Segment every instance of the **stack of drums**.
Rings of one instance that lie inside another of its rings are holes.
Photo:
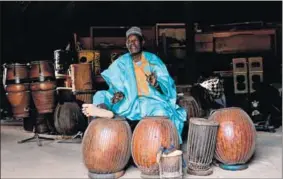
[[[28,73],[29,69],[28,64],[22,64],[16,63],[14,64],[4,64],[3,66],[4,68],[3,83],[5,87],[6,95],[8,100],[11,105],[12,109],[13,117],[17,119],[25,118],[29,117],[30,103],[30,90],[28,80]]]
[[[47,127],[44,127],[47,123],[46,118],[44,121],[44,114],[48,114],[53,112],[55,107],[55,97],[56,83],[54,73],[54,67],[52,62],[48,61],[33,61],[32,63],[31,61],[31,66],[29,76],[31,82],[30,85],[31,92],[34,104],[38,114],[40,115],[41,122],[37,120],[37,127],[44,129],[47,129]],[[43,131],[39,133],[47,132],[48,131]],[[43,127],[39,127],[42,125]]]
[[[93,90],[93,76],[92,65],[89,63],[84,63],[82,64],[73,64],[70,66],[71,70],[71,74],[72,90],[75,96],[78,103],[79,104],[87,103],[90,104],[92,103],[92,98],[95,92],[95,90]]]

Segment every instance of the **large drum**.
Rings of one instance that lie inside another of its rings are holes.
[[[13,64],[5,64],[3,65],[4,69],[3,76],[3,84],[13,84],[26,83],[28,81],[29,75],[28,77],[29,69],[29,65],[27,64],[23,64],[15,63]]]
[[[31,62],[31,67],[29,76],[31,80],[32,81],[36,82],[38,81],[43,82],[41,81],[54,80],[55,78],[54,71],[54,67],[52,62],[50,61],[35,61]]]
[[[39,82],[31,83],[30,86],[32,94],[32,97],[36,108],[39,114],[51,113],[54,111],[55,105],[55,98],[56,86],[56,82],[54,81],[46,81],[44,82]]]
[[[60,134],[65,135],[73,135],[77,133],[79,131],[83,131],[87,128],[87,124],[88,124],[86,119],[83,115],[79,106],[76,102],[65,102],[63,103],[58,103],[56,108],[54,112],[54,123],[56,131]]]
[[[130,158],[131,151],[131,147],[130,140],[131,142],[132,133],[129,125],[126,120],[116,118],[112,119],[98,118],[92,121],[91,121],[84,135],[82,143],[83,158],[86,167],[89,171],[89,178],[117,178],[121,177],[124,173],[124,169]]]
[[[91,90],[93,87],[93,79],[92,81],[93,74],[91,64],[72,64],[71,67],[71,72],[72,88],[73,92],[84,90]]]
[[[188,174],[203,176],[209,175],[213,173],[213,171],[211,167],[212,160],[215,152],[216,138],[219,124],[215,121],[205,119],[201,118],[191,118],[189,124],[189,128],[187,144],[188,159],[187,164],[187,170]]]
[[[194,98],[194,97],[186,95],[182,96],[179,96],[178,99],[178,104],[186,110],[187,114],[187,120],[189,121],[190,118],[195,117],[200,117],[201,115],[201,110],[198,104]]]
[[[7,98],[12,107],[13,116],[16,118],[24,118],[29,117],[30,103],[30,97],[29,84],[11,84],[6,86],[6,92]]]
[[[222,163],[220,166],[222,169],[233,170],[237,170],[244,169],[248,168],[247,162],[252,156],[254,154],[256,142],[256,130],[252,121],[246,112],[239,108],[231,107],[232,108],[227,108],[216,110],[209,118],[209,120],[214,120],[219,123],[219,127],[217,137],[216,147],[215,158]]]
[[[157,162],[157,154],[162,147],[166,149],[173,147],[173,149],[179,149],[179,141],[177,129],[174,125],[168,118],[164,117],[146,117],[139,122],[135,129],[133,133],[132,144],[132,156],[135,163],[142,172],[141,177],[145,178],[150,177],[159,177],[159,166]]]

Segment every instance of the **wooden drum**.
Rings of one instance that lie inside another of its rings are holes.
[[[71,74],[72,88],[73,92],[85,90],[89,90],[93,89],[93,79],[92,81],[93,74],[91,64],[73,64],[69,67],[71,67]]]
[[[215,121],[213,121],[201,118],[192,118],[190,119],[187,145],[188,159],[187,164],[188,165],[187,172],[189,174],[202,176],[206,176],[211,174],[214,172],[213,171],[211,167],[212,160],[215,152],[216,138],[219,124]]]
[[[195,117],[200,117],[201,115],[201,110],[198,104],[194,98],[194,97],[186,95],[182,96],[179,96],[178,99],[178,104],[186,110],[187,114],[187,120],[188,122],[190,118]]]
[[[3,78],[3,84],[13,84],[26,83],[28,81],[29,75],[28,77],[29,69],[29,64],[23,64],[16,63],[12,64],[5,64],[3,65],[4,69]]]
[[[55,75],[53,63],[50,61],[34,61],[32,62],[31,63],[31,67],[29,76],[31,80],[31,81],[36,82],[40,81],[40,82],[49,80],[53,80],[55,79]]]
[[[159,166],[157,162],[157,153],[162,147],[166,149],[170,148],[171,146],[175,147],[172,149],[179,149],[179,141],[177,129],[174,125],[168,118],[164,117],[146,117],[139,122],[135,129],[133,133],[132,144],[132,155],[134,162],[138,167],[141,171],[141,178],[150,178],[155,177],[159,178]]]
[[[51,113],[54,111],[55,105],[55,98],[56,86],[56,82],[54,81],[46,81],[44,82],[39,82],[31,83],[30,86],[34,103],[39,114]]]
[[[182,169],[182,151],[180,150],[176,150],[168,154],[162,154],[161,158],[160,159],[159,164],[160,178],[165,179],[178,179],[182,178],[183,174]]]
[[[116,118],[112,119],[98,118],[92,121],[91,121],[84,135],[82,143],[82,147],[84,163],[89,172],[89,178],[117,178],[121,177],[124,173],[124,169],[130,158],[131,151],[131,147],[130,140],[131,142],[132,133],[129,125],[126,120]]]
[[[209,120],[213,120],[219,122],[219,128],[217,136],[215,158],[222,163],[220,166],[222,169],[231,170],[242,170],[248,168],[247,162],[252,156],[254,154],[256,142],[256,130],[252,121],[247,113],[241,109],[236,107],[232,107],[230,108],[225,108],[217,110],[209,117]]]
[[[78,103],[78,104],[82,104],[86,103],[88,104],[92,104],[93,100],[93,95],[94,95],[96,91],[94,90],[81,90],[83,91],[78,91],[74,92],[74,94]]]
[[[12,107],[13,116],[16,118],[24,118],[29,117],[30,103],[30,97],[29,84],[9,84],[11,85],[7,85],[5,89],[6,91],[7,98]]]

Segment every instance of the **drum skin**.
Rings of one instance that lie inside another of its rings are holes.
[[[216,120],[219,124],[218,132],[217,136],[216,145],[215,158],[223,164],[230,165],[245,164],[252,156],[254,154],[256,142],[256,130],[252,121],[246,112],[239,108],[231,107],[232,108],[227,108],[216,110],[209,118],[209,120]]]
[[[83,138],[82,145],[83,158],[85,166],[91,173],[102,174],[116,173],[124,169],[130,158],[130,151],[131,147],[130,143],[132,135],[130,127],[126,120],[119,119],[115,118],[113,119],[101,118],[97,118],[91,121],[86,130]]]
[[[179,149],[179,140],[177,130],[173,123],[169,119],[165,117],[146,117],[139,122],[135,129],[133,133],[132,144],[132,156],[135,163],[144,175],[159,175],[159,168],[156,160],[157,154],[161,147],[168,148],[173,145],[175,149]]]

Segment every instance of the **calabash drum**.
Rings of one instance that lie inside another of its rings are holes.
[[[55,78],[57,79],[66,78],[64,77],[68,74],[68,70],[70,65],[72,61],[72,57],[70,52],[68,51],[63,50],[59,49],[54,51],[55,69]]]
[[[177,130],[173,123],[169,119],[165,117],[146,117],[139,122],[135,129],[133,133],[132,144],[132,155],[134,162],[142,172],[141,177],[144,178],[155,177],[159,178],[159,166],[157,162],[157,154],[161,147],[168,148],[173,145],[175,149],[179,149],[179,139]]]
[[[29,65],[27,64],[23,64],[15,63],[13,64],[5,64],[3,65],[4,69],[3,76],[3,84],[14,84],[25,83],[27,82],[29,77],[28,75],[29,69]]]
[[[189,174],[196,175],[204,176],[209,175],[213,173],[213,171],[211,167],[212,160],[215,152],[216,138],[219,124],[215,121],[205,119],[201,118],[191,118],[190,120],[188,136],[187,145],[188,158],[187,165],[188,166],[187,171]]]
[[[129,124],[124,120],[116,118],[112,119],[100,118],[91,121],[84,135],[82,143],[82,147],[84,163],[86,167],[89,171],[89,178],[117,178],[121,177],[124,173],[124,168],[128,162],[130,158],[131,151],[131,147],[130,140],[131,142],[132,133]]]
[[[159,164],[160,178],[165,179],[166,178],[174,179],[178,179],[182,178],[182,157],[182,151],[180,150],[176,150],[168,154],[162,154]]]
[[[32,63],[31,61],[31,66],[30,73],[29,78],[30,76],[31,81],[35,82],[40,81],[40,82],[50,80],[54,80],[55,78],[54,71],[54,67],[52,62],[50,61],[33,61]]]
[[[247,162],[252,156],[255,150],[256,140],[256,130],[252,121],[246,112],[239,108],[234,107],[230,108],[225,108],[217,110],[209,117],[209,120],[214,120],[219,123],[219,127],[217,136],[216,147],[215,158],[222,163],[220,166],[222,169],[233,170],[237,170],[244,169],[248,168]]]
[[[92,78],[93,74],[92,71],[91,64],[72,64],[71,67],[71,72],[72,88],[73,92],[76,92],[78,90],[91,90],[93,87],[93,83]]]
[[[195,99],[191,96],[184,95],[186,96],[179,96],[178,99],[178,104],[186,110],[187,114],[187,120],[190,121],[188,120],[192,117],[200,117],[201,115],[201,110],[198,104]]]
[[[30,97],[29,84],[9,84],[11,85],[7,85],[5,89],[6,91],[7,98],[12,107],[13,116],[16,118],[22,118],[29,117],[30,103]]]
[[[39,114],[50,113],[51,113],[54,111],[55,105],[55,98],[56,82],[54,81],[44,81],[46,82],[41,82],[31,83],[30,86],[32,94],[32,97],[36,108]]]
[[[58,103],[56,108],[54,112],[54,125],[56,130],[59,134],[66,135],[73,135],[77,133],[79,131],[83,131],[86,129],[87,125],[87,121],[83,115],[79,106],[76,102],[65,102],[61,103]]]

